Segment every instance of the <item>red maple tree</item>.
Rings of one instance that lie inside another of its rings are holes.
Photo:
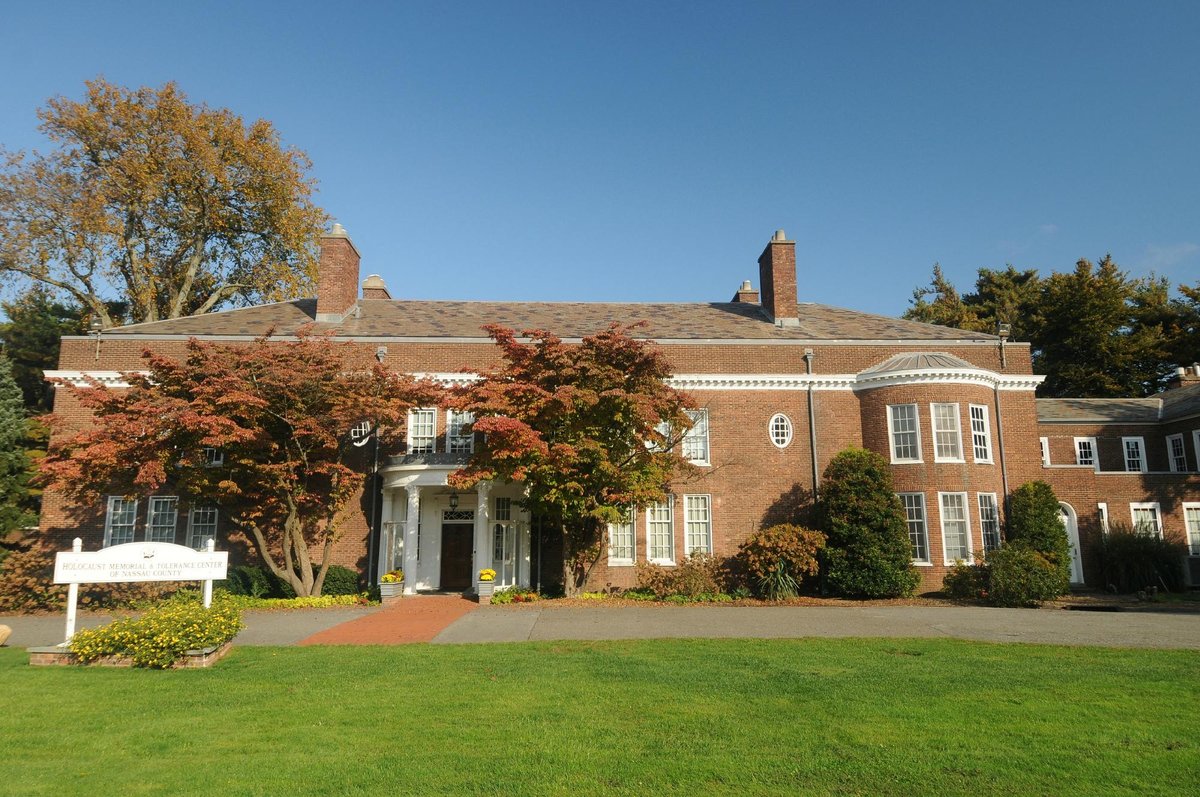
[[[436,384],[389,371],[351,344],[337,344],[323,336],[301,333],[293,340],[261,339],[242,345],[189,341],[183,362],[146,351],[147,372],[125,375],[129,389],[63,384],[94,416],[94,425],[55,444],[41,466],[41,481],[79,502],[96,504],[107,494],[148,494],[167,488],[190,501],[218,505],[225,521],[249,539],[270,571],[302,596],[320,594],[333,545],[339,535],[338,514],[364,483],[364,467],[354,467],[355,426],[365,422],[385,448],[403,438],[408,409],[438,403],[442,391]],[[313,552],[319,552],[319,564],[314,571]]]

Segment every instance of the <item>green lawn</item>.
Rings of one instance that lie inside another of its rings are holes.
[[[1183,794],[1200,783],[1200,653],[1004,645],[935,640],[712,640],[370,648],[238,648],[213,670],[171,672],[72,668],[30,668],[23,650],[0,649],[0,793],[101,795],[600,794],[869,794],[874,795]]]

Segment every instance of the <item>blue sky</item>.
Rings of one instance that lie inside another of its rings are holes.
[[[231,3],[96,2],[6,5],[6,46],[0,53],[0,143],[11,150],[39,146],[35,110],[54,94],[82,97],[84,80],[99,75],[132,87],[176,80],[191,99],[273,121],[288,142],[311,156],[321,205],[347,228],[364,257],[363,273],[381,273],[397,298],[726,301],[747,277],[758,284],[756,258],[776,227],[797,241],[799,299],[897,315],[937,260],[960,288],[968,289],[979,266],[1069,270],[1077,259],[1110,253],[1134,275],[1156,270],[1176,283],[1200,278],[1200,3],[1092,3],[741,3],[735,2]]]

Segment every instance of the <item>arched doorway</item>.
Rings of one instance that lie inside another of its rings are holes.
[[[1071,569],[1070,580],[1072,584],[1080,584],[1084,582],[1079,539],[1077,517],[1074,509],[1068,504],[1060,501],[1060,518],[1066,531],[1071,550]]]

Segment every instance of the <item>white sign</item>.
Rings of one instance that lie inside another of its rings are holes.
[[[199,552],[185,546],[168,543],[136,542],[109,547],[95,552],[59,552],[55,559],[54,584],[121,583],[159,581],[201,581],[220,580],[226,578],[228,552]]]

